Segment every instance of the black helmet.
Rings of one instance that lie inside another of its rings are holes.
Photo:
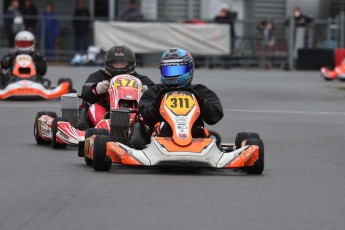
[[[118,45],[120,46],[115,46],[111,47],[105,55],[105,69],[108,74],[112,76],[114,76],[122,74],[131,74],[135,71],[136,63],[136,58],[134,53],[129,47],[122,45]],[[115,66],[113,65],[119,63],[125,63],[124,67],[119,68],[113,67]]]

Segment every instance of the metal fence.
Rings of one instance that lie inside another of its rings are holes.
[[[257,21],[249,20],[237,20],[234,24],[236,36],[233,38],[231,55],[221,56],[195,56],[196,66],[215,67],[227,67],[240,66],[251,67],[274,68],[283,68],[294,69],[295,61],[296,57],[295,53],[296,41],[296,29],[291,18],[289,25],[284,21],[275,21],[275,26],[274,33],[275,43],[274,47],[269,48],[263,42],[263,34],[257,30]],[[307,27],[303,48],[314,48],[333,49],[345,47],[345,19],[344,12],[341,12],[340,16],[333,20],[315,20]],[[69,62],[77,51],[74,49],[74,38],[73,21],[74,17],[68,16],[56,16],[55,18],[59,21],[60,27],[59,35],[54,42],[56,47],[52,50],[47,50],[45,46],[45,25],[42,16],[36,17],[41,24],[39,32],[37,26],[34,32],[37,37],[37,41],[36,48],[43,54],[50,53],[54,54],[48,60],[56,62]],[[137,56],[139,65],[156,65],[159,61],[160,54],[142,54]],[[7,32],[3,24],[0,30],[0,46],[1,56],[8,48]],[[97,20],[107,21],[107,18],[91,18],[90,29],[88,35],[89,44],[93,45],[93,34],[98,32],[93,30],[92,21]],[[78,20],[90,20],[89,18],[78,18]],[[32,17],[25,17],[24,19],[32,19]],[[5,15],[0,18],[3,22]]]

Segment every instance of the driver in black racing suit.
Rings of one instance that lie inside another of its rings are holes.
[[[105,56],[105,70],[101,69],[91,74],[90,75],[84,84],[82,90],[82,96],[83,100],[92,104],[88,111],[88,116],[93,125],[96,125],[99,121],[103,119],[105,114],[109,108],[109,96],[108,91],[109,85],[111,78],[117,75],[124,74],[129,74],[134,76],[141,80],[143,87],[144,91],[155,83],[146,76],[138,74],[135,70],[136,64],[136,58],[134,52],[128,47],[123,45],[113,46],[113,47],[109,49]]]
[[[223,115],[223,109],[220,100],[216,94],[205,86],[201,84],[192,85],[191,83],[193,78],[194,70],[194,62],[190,53],[183,49],[179,48],[171,48],[163,54],[160,62],[161,78],[162,84],[157,84],[149,88],[142,96],[139,103],[139,110],[144,119],[146,125],[152,128],[159,122],[164,121],[159,112],[159,109],[162,96],[172,87],[184,87],[190,89],[196,97],[201,111],[200,116],[194,125],[203,127],[204,125],[203,121],[210,125],[214,125],[222,119]],[[169,136],[171,133],[171,128],[167,125],[161,129],[161,136]]]

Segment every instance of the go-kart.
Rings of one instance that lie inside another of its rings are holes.
[[[146,130],[142,128],[143,126],[141,119],[136,119],[137,122],[132,129],[127,125],[130,117],[130,112],[123,109],[111,110],[110,121],[110,135],[104,135],[94,134],[86,138],[83,148],[79,150],[78,156],[84,157],[87,165],[92,165],[95,171],[106,171],[110,170],[112,163],[136,166],[178,167],[182,166],[191,167],[198,167],[243,169],[249,174],[261,174],[264,169],[264,146],[260,136],[256,133],[238,133],[234,144],[221,144],[220,136],[200,126],[194,126],[201,112],[196,96],[191,90],[182,88],[168,92],[163,96],[160,106],[160,113],[166,124],[172,129],[172,135],[161,135],[159,131],[152,135],[149,143],[145,144],[145,138]],[[128,129],[133,131],[126,132]]]
[[[108,134],[109,130],[109,114],[106,114],[104,118],[93,128],[90,128],[91,126],[87,117],[87,113],[89,106],[87,103],[80,103],[77,94],[68,94],[61,97],[62,117],[57,117],[56,112],[38,112],[35,118],[34,133],[37,144],[47,144],[51,143],[51,146],[56,149],[62,149],[67,147],[67,145],[77,145],[81,142],[84,143],[85,136],[92,134],[90,133],[104,134]],[[112,78],[110,82],[110,86],[108,90],[110,97],[110,109],[116,109],[124,107],[137,112],[139,100],[142,94],[142,84],[139,79],[131,75],[119,75]],[[135,113],[130,117],[131,123],[134,123],[135,117]]]
[[[345,81],[345,58],[340,65],[335,67],[334,70],[330,70],[330,69],[326,67],[322,67],[320,71],[321,71],[321,76],[326,80],[333,80],[337,78],[342,81]]]
[[[7,73],[1,76],[0,92],[0,99],[21,99],[25,100],[44,99],[53,99],[58,98],[72,90],[72,80],[64,78],[58,80],[58,85],[55,87],[51,87],[51,83],[49,79],[43,78],[41,76],[37,75],[34,63],[31,56],[27,54],[20,54],[15,58],[14,65],[13,69]],[[4,78],[8,79],[4,83]]]

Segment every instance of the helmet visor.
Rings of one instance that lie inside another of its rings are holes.
[[[20,41],[16,41],[15,44],[17,47],[26,48],[33,46],[33,41],[22,40]]]
[[[176,76],[181,75],[185,73],[190,72],[190,67],[187,65],[181,65],[177,66],[163,66],[159,69],[161,69],[161,75],[164,76],[168,77],[172,76]]]
[[[114,60],[112,64],[112,67],[116,69],[121,69],[125,68],[129,65],[129,61],[127,60]]]

